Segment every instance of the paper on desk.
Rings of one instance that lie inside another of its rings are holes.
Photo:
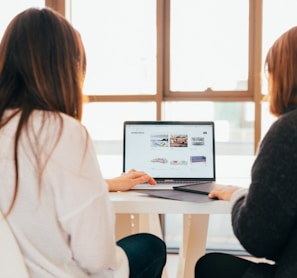
[[[155,190],[151,189],[152,190],[133,190],[154,197],[169,199],[184,201],[200,203],[204,203],[216,201],[214,199],[210,199],[207,195],[193,193],[167,189],[168,190],[163,190],[159,189]]]

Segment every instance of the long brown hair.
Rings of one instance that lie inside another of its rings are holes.
[[[22,12],[13,18],[6,30],[3,36],[0,47],[0,130],[15,114],[20,114],[20,120],[16,132],[14,147],[14,160],[16,176],[15,181],[15,191],[9,212],[11,210],[16,199],[19,180],[18,157],[17,149],[20,136],[23,130],[28,128],[28,120],[33,110],[52,111],[59,117],[59,112],[64,113],[80,121],[82,116],[82,106],[83,100],[82,89],[86,67],[86,60],[84,48],[79,34],[65,18],[54,11],[47,8],[39,9],[31,8]],[[3,115],[6,109],[14,109],[15,113],[9,118],[4,119]],[[60,121],[60,133],[62,129],[62,121]]]
[[[270,90],[268,95],[270,103],[270,111],[273,115],[278,116],[282,114],[288,109],[297,105],[297,27],[293,27],[280,36],[271,47],[266,56],[265,66],[271,76]]]

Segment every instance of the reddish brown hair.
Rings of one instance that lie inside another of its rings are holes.
[[[293,106],[297,105],[297,27],[293,27],[286,32],[277,39],[268,52],[266,57],[265,66],[267,69],[270,76],[271,74],[271,80],[269,93],[270,107],[270,111],[274,116],[279,116],[283,113],[289,108]]]

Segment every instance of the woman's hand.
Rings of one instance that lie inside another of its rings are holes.
[[[109,191],[125,191],[129,190],[133,187],[138,184],[145,183],[147,182],[152,185],[156,185],[156,181],[150,176],[144,172],[142,171],[138,171],[132,168],[129,172],[125,173],[124,172],[121,176],[111,179],[105,179],[109,187]]]
[[[230,201],[232,194],[236,191],[241,188],[241,187],[229,185],[225,185],[227,186],[222,186],[218,187],[211,191],[208,195],[209,198],[216,198],[220,200]]]

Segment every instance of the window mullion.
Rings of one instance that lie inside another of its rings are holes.
[[[249,90],[251,90],[254,97],[255,111],[254,137],[254,151],[256,152],[259,143],[261,139],[261,113],[262,115],[261,106],[262,97],[261,88],[261,76],[262,68],[261,70],[262,52],[262,19],[263,15],[262,11],[263,9],[263,5],[262,0],[250,0],[250,23],[249,30],[250,28],[249,47]]]
[[[45,4],[46,6],[51,8],[58,12],[64,16],[65,16],[65,12],[66,0],[45,0]]]

